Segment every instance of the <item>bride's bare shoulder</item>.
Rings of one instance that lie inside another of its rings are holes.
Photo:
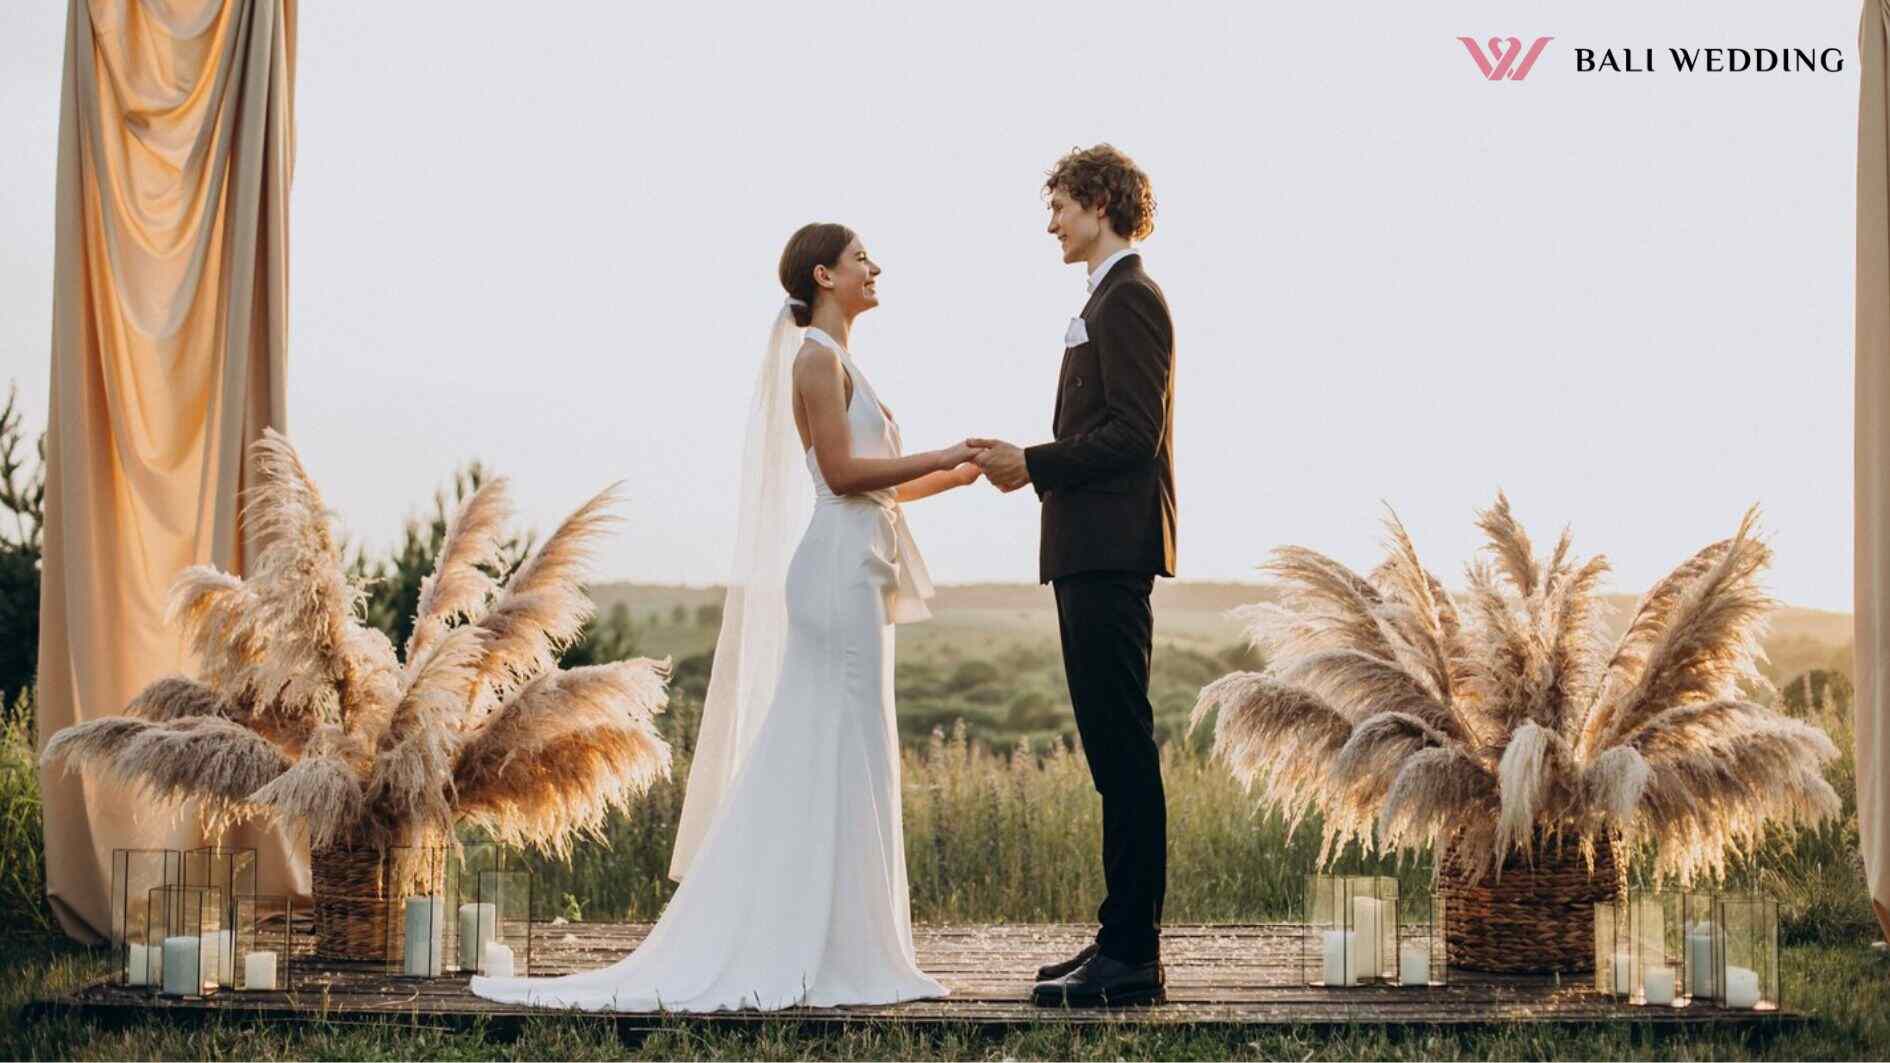
[[[795,356],[792,368],[794,386],[797,391],[812,388],[825,390],[837,384],[844,399],[850,402],[853,383],[844,369],[839,355],[827,347],[809,338]]]
[[[839,356],[834,350],[808,336],[804,340],[795,357],[795,362],[797,366],[805,361],[813,360],[814,364],[830,364],[835,366],[839,365]]]
[[[807,340],[794,355],[794,379],[801,380],[808,377],[812,380],[825,380],[830,376],[839,376],[839,356],[813,340]]]
[[[794,357],[793,368],[796,377],[810,376],[814,379],[822,379],[840,375],[842,362],[835,351],[811,339],[807,339]]]

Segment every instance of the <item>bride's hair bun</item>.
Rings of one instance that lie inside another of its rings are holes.
[[[817,266],[836,267],[846,248],[857,238],[852,230],[838,223],[811,223],[801,227],[790,237],[782,254],[779,267],[779,280],[790,299],[800,301],[790,305],[796,324],[804,328],[811,324],[814,304],[818,290],[812,271]]]

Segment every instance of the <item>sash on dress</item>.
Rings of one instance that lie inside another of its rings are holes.
[[[894,537],[894,556],[888,559],[895,571],[895,578],[886,589],[888,621],[895,624],[923,621],[932,617],[927,603],[936,593],[924,561],[893,489],[882,489],[857,496],[874,502],[890,516]]]

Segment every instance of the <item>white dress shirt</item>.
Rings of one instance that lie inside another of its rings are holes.
[[[1092,292],[1115,264],[1126,256],[1140,253],[1137,248],[1130,246],[1122,249],[1114,253],[1097,266],[1095,270],[1089,274],[1087,282],[1088,290]]]

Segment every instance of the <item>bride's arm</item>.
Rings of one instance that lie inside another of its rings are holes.
[[[981,469],[973,462],[965,462],[952,469],[932,473],[901,485],[897,490],[897,499],[902,503],[921,500],[954,488],[968,485],[975,482],[981,474]]]
[[[816,461],[829,488],[838,494],[856,494],[898,486],[934,473],[947,472],[970,460],[976,452],[964,445],[892,458],[867,458],[853,455],[846,415],[846,374],[837,355],[817,344],[811,344],[796,357],[793,376],[796,393],[804,411]]]

